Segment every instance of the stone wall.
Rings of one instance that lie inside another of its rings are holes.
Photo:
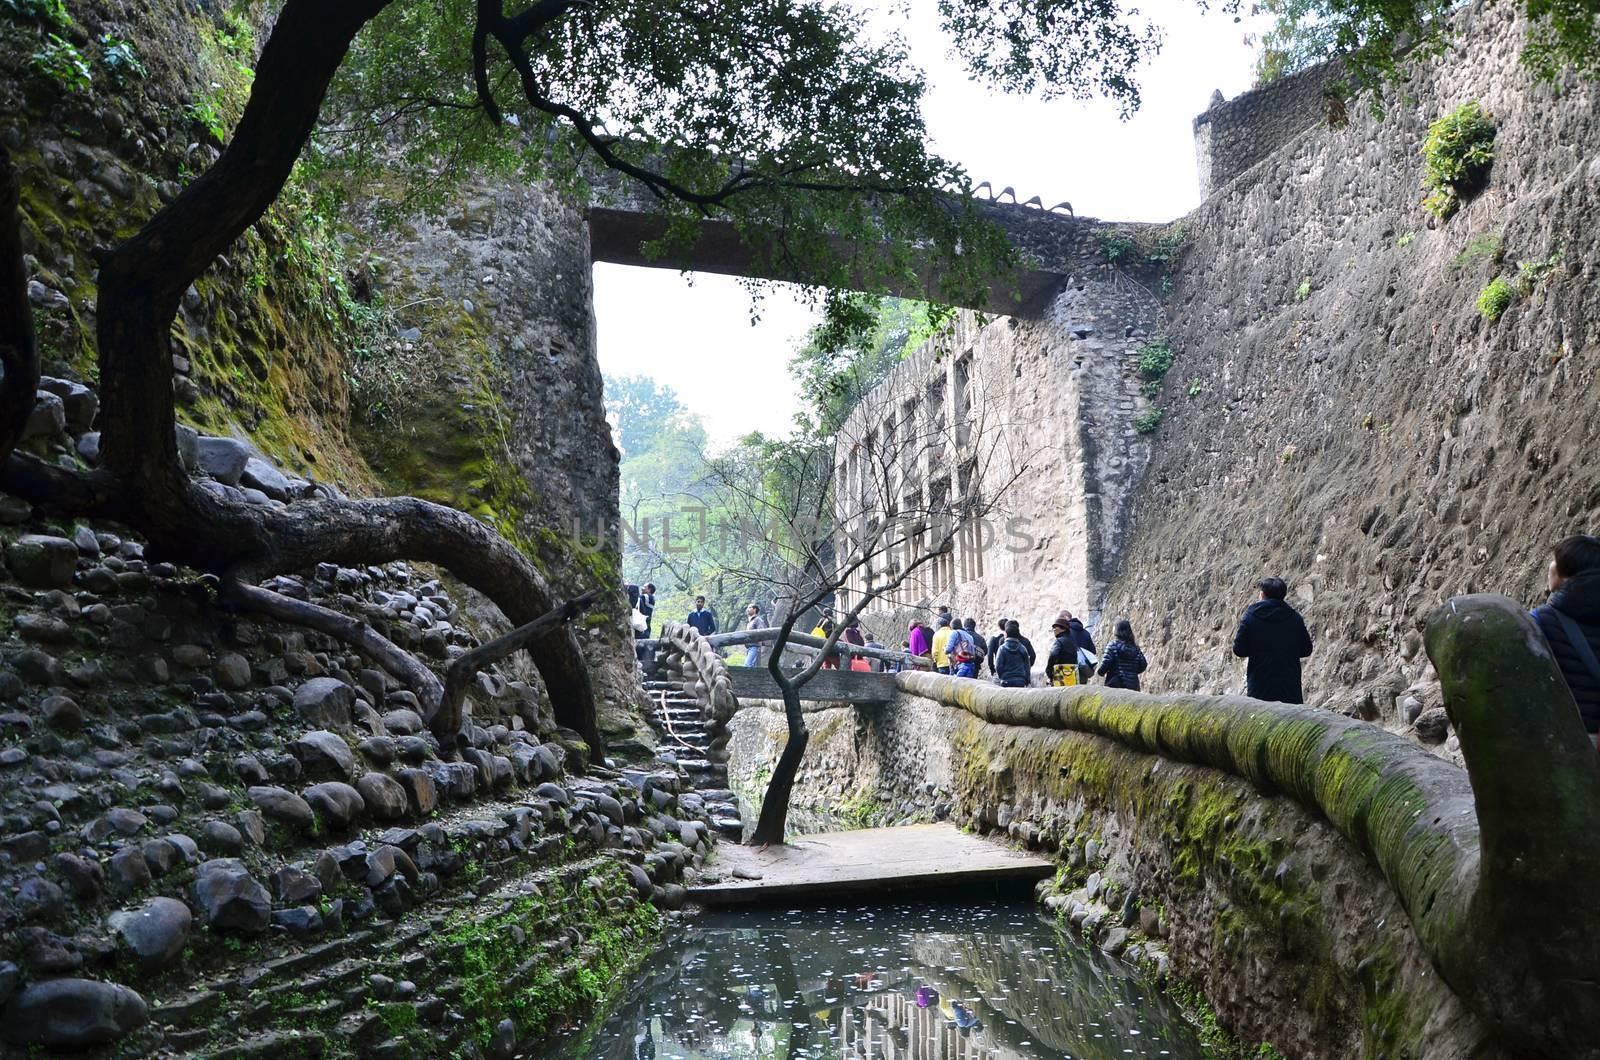
[[[612,586],[617,594],[591,615],[583,636],[608,732],[617,740],[651,739],[642,719],[622,598],[617,540],[617,457],[606,426],[595,347],[587,228],[577,209],[543,188],[468,182],[438,216],[385,225],[363,210],[341,218],[320,213],[298,183],[200,278],[183,299],[174,333],[174,383],[181,420],[207,434],[233,435],[295,476],[331,483],[353,495],[410,493],[453,505],[494,525],[531,555],[561,595]],[[9,15],[0,45],[0,128],[22,174],[23,237],[46,374],[93,380],[96,274],[92,249],[127,237],[216,157],[220,142],[193,117],[195,100],[210,100],[227,119],[247,97],[251,38],[239,29],[262,5],[231,12],[165,3],[137,13],[109,0],[74,6],[72,30],[94,76],[89,91],[69,91],[29,67],[44,29]],[[116,84],[95,42],[104,34],[128,40],[149,74]],[[498,611],[465,592],[475,629],[497,629]],[[520,674],[539,686],[530,666]]]
[[[1248,91],[1227,102],[1216,94],[1210,107],[1194,119],[1193,127],[1201,198],[1205,199],[1255,164],[1306,130],[1325,121],[1330,111],[1329,88],[1343,73],[1338,63],[1325,63],[1285,77],[1269,85]]]
[[[1461,13],[1462,42],[1412,80],[1381,123],[1353,104],[1347,128],[1311,127],[1221,190],[1183,222],[1188,243],[1166,314],[1178,361],[1159,399],[1167,410],[1147,473],[1132,505],[1130,545],[1110,583],[1106,615],[1130,617],[1150,658],[1147,688],[1229,691],[1243,688],[1243,664],[1228,653],[1236,621],[1265,573],[1286,578],[1317,642],[1306,676],[1310,701],[1403,727],[1422,710],[1427,739],[1446,739],[1434,678],[1421,650],[1420,621],[1436,602],[1459,592],[1500,591],[1531,605],[1541,600],[1549,546],[1563,535],[1594,530],[1600,504],[1600,475],[1589,414],[1600,356],[1597,205],[1600,199],[1600,106],[1593,85],[1536,86],[1517,61],[1525,31],[1506,8],[1479,6]],[[1486,190],[1443,225],[1421,210],[1422,143],[1429,120],[1478,99],[1496,121],[1495,162]],[[1494,324],[1478,313],[1475,299],[1493,277],[1518,280],[1519,262],[1553,262]]]
[[[1149,443],[1132,423],[1148,402],[1139,391],[1138,354],[1158,329],[1159,303],[1142,281],[1101,263],[1070,279],[1039,319],[964,317],[953,331],[917,351],[860,406],[840,435],[841,498],[854,498],[857,478],[874,470],[870,461],[858,472],[852,448],[893,420],[905,436],[900,396],[925,397],[929,383],[943,378],[945,408],[952,424],[970,424],[971,441],[949,447],[978,467],[979,492],[989,510],[984,532],[959,535],[953,555],[924,565],[901,589],[869,611],[864,623],[888,645],[902,642],[909,617],[946,601],[961,615],[1014,617],[1041,643],[1060,608],[1094,614],[1127,536],[1126,504],[1148,460]],[[902,481],[897,497],[915,489],[928,504],[928,482],[952,480],[962,460],[941,457],[907,475],[897,464],[889,474]],[[963,372],[969,372],[975,400],[965,420],[957,397]],[[861,521],[864,508],[845,499],[839,510],[842,527]],[[845,603],[869,585],[865,576],[853,579]]]
[[[1266,1042],[1288,1057],[1501,1056],[1467,1005],[1440,980],[1395,891],[1372,862],[1322,816],[1285,794],[1264,794],[1263,785],[1083,732],[983,720],[979,706],[907,691],[885,709],[836,708],[807,715],[812,737],[795,789],[796,804],[808,807],[864,804],[873,823],[936,817],[1056,853],[1063,863],[1063,916],[1082,899],[1111,895],[1109,912],[1089,914],[1104,944],[1114,923],[1141,925],[1168,956],[1176,976],[1198,988],[1229,1029],[1245,1043]],[[734,716],[730,782],[748,789],[763,777],[783,744],[783,718],[775,711],[752,708]],[[991,698],[997,690],[951,679],[923,679],[976,689],[975,696]],[[1032,689],[1036,707],[1058,694]]]
[[[375,289],[391,306],[401,306],[396,321],[421,378],[408,379],[400,408],[380,410],[357,403],[357,435],[364,455],[390,491],[421,495],[475,513],[532,555],[559,597],[577,595],[597,586],[620,586],[618,456],[606,421],[595,339],[588,229],[576,206],[540,185],[467,184],[459,200],[436,217],[420,217],[402,228],[364,224],[388,264],[373,280]],[[603,731],[616,740],[650,739],[641,717],[635,662],[620,593],[587,622],[583,640],[601,706]]]

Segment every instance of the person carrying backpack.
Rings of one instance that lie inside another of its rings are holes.
[[[938,620],[939,626],[932,639],[932,653],[935,671],[942,674],[951,674],[954,665],[948,652],[956,638],[956,631],[952,624],[951,615],[941,614]]]
[[[1114,629],[1114,639],[1101,656],[1098,673],[1105,678],[1107,687],[1128,689],[1136,691],[1140,690],[1139,676],[1147,667],[1147,660],[1135,640],[1130,621],[1121,619],[1116,622]]]
[[[1600,730],[1600,539],[1585,534],[1564,538],[1553,547],[1548,579],[1551,592],[1547,602],[1533,609],[1532,616],[1544,636],[1573,697],[1587,732],[1593,739]]]
[[[1031,683],[1031,669],[1034,659],[1033,651],[1023,643],[1018,622],[1011,620],[1006,624],[1005,637],[996,649],[991,660],[998,683],[1003,687],[1028,687]]]
[[[984,640],[978,632],[975,619],[969,617],[963,620],[962,629],[967,635],[971,642],[977,667],[980,672],[984,664],[987,653],[987,649]]]
[[[1071,627],[1073,620],[1069,612],[1063,611],[1052,624],[1052,633],[1056,636],[1047,658],[1046,672],[1052,686],[1068,686],[1080,684],[1080,672],[1079,661],[1081,649]]]
[[[977,652],[975,637],[959,627],[951,639],[948,650],[952,663],[952,672],[955,677],[976,677],[981,656]]]

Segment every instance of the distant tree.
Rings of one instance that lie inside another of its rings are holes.
[[[995,413],[976,381],[971,391],[978,399],[948,418],[943,408],[906,413],[906,400],[926,396],[926,375],[888,383],[865,356],[853,376],[843,367],[854,414],[838,424],[832,437],[778,445],[764,464],[714,460],[707,472],[707,495],[745,531],[722,553],[722,573],[763,587],[778,631],[767,665],[784,701],[787,737],[766,789],[752,843],[783,843],[793,785],[810,739],[800,698],[845,629],[875,602],[899,595],[926,596],[921,580],[931,564],[949,561],[956,547],[983,547],[983,523],[1003,513],[1010,490],[1028,471],[1036,452],[1037,425],[1009,423]],[[798,671],[788,669],[786,651],[797,624],[826,604],[834,604],[838,622],[819,653]]]
[[[605,405],[608,417],[615,423],[617,437],[624,459],[643,453],[662,432],[672,418],[687,412],[674,389],[644,375],[629,376],[606,376],[604,380]]]

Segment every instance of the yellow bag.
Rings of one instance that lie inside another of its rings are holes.
[[[1076,686],[1078,682],[1079,667],[1075,664],[1058,664],[1050,667],[1050,681],[1052,686]]]

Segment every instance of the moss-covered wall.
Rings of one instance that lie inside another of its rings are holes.
[[[216,156],[218,136],[244,106],[255,47],[252,11],[157,3],[150,11],[110,2],[67,5],[65,21],[0,15],[0,111],[13,117],[3,131],[21,174],[24,247],[36,286],[30,289],[46,372],[95,380],[94,339],[97,286],[94,249],[128,237]],[[189,289],[173,332],[179,418],[206,432],[247,437],[289,471],[360,489],[372,480],[347,437],[346,353],[363,328],[362,308],[345,282],[346,256],[330,221],[315,211],[307,188],[297,180],[276,207]],[[44,70],[44,54],[83,64],[87,82]],[[122,42],[143,73],[109,59],[107,39]]]
[[[606,730],[615,738],[649,737],[640,719],[616,553],[617,458],[605,420],[594,345],[587,229],[577,210],[538,187],[467,186],[437,217],[381,226],[365,207],[339,209],[299,170],[279,200],[185,295],[173,330],[174,380],[180,418],[203,432],[243,437],[291,473],[336,484],[352,494],[410,493],[461,508],[493,525],[532,556],[560,594],[614,587],[616,600],[591,616],[582,634],[595,677]],[[245,103],[268,6],[96,1],[67,4],[65,20],[0,13],[0,130],[22,170],[25,251],[46,373],[95,380],[96,247],[124,240],[210,164]],[[89,80],[79,81],[37,58],[47,52],[82,64]],[[143,72],[111,58],[106,40],[119,41]],[[481,629],[496,625],[492,607],[472,608]]]
[[[587,227],[576,207],[545,187],[463,186],[459,200],[437,216],[390,228],[362,219],[362,228],[372,233],[372,289],[389,316],[380,354],[356,364],[355,433],[361,450],[387,491],[416,494],[464,509],[491,523],[532,557],[559,595],[576,595],[598,585],[616,593],[585,627],[582,635],[601,702],[603,731],[614,740],[651,739],[638,720],[638,687],[620,587],[618,540],[618,457],[606,422],[595,345]]]

